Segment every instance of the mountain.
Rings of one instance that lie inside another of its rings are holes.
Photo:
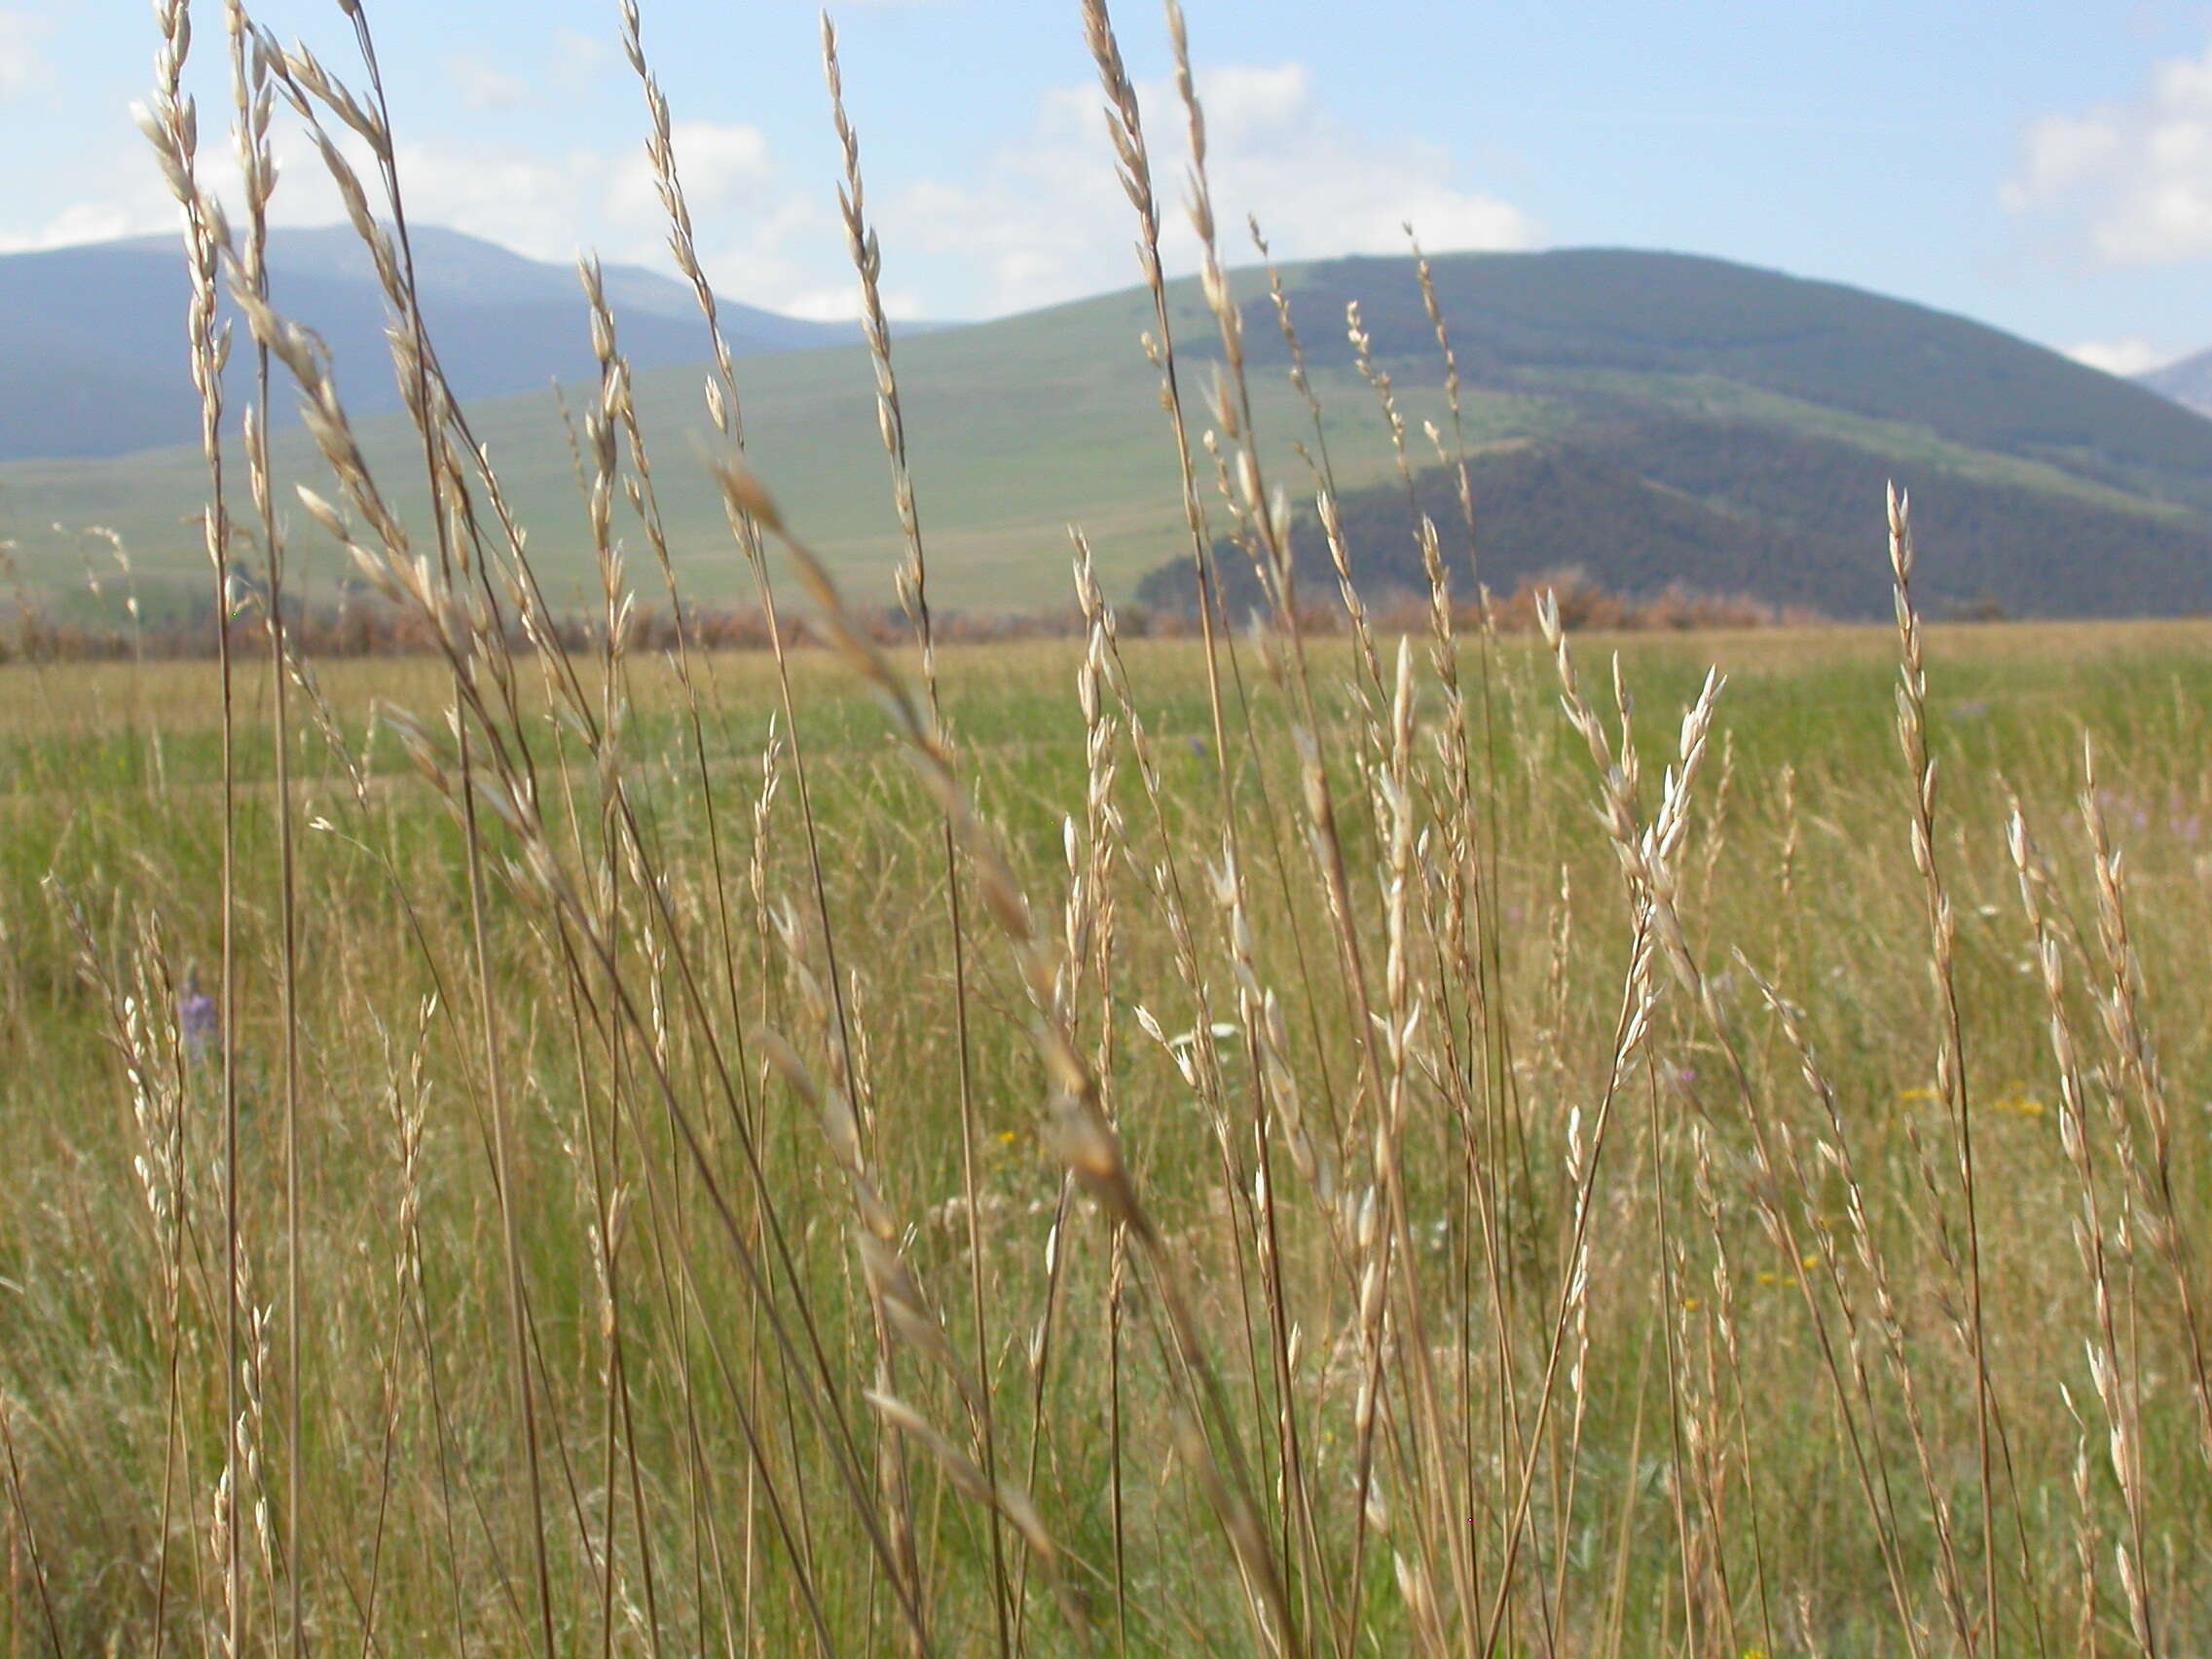
[[[7,389],[0,397],[0,461],[112,456],[197,439],[200,410],[190,381],[184,335],[188,283],[176,239],[157,237],[0,257],[0,363]],[[410,234],[425,315],[457,390],[467,400],[527,391],[596,375],[580,287],[573,268],[535,261],[461,232],[423,226]],[[319,332],[339,360],[350,364],[382,359],[386,308],[366,251],[349,227],[276,230],[269,256],[273,296],[284,313]],[[690,287],[639,267],[608,267],[605,277],[626,353],[638,368],[698,361],[708,349]],[[749,354],[812,348],[858,338],[854,325],[809,322],[723,301],[722,319],[734,351]],[[389,373],[351,379],[349,407],[362,417],[393,412],[403,407]],[[227,381],[235,397],[247,395],[251,370],[241,325]],[[276,400],[279,422],[292,419],[288,399]]]
[[[1673,582],[1851,617],[1881,615],[1889,605],[1887,562],[1873,556],[1884,486],[1893,479],[1917,490],[1923,598],[1939,609],[2108,616],[2212,609],[2212,423],[2162,396],[1976,323],[1847,287],[1696,257],[1613,250],[1567,251],[1438,262],[1435,282],[1464,378],[1478,387],[1546,394],[1556,423],[1550,431],[1478,454],[1474,470],[1485,581],[1503,587],[1571,566],[1606,587],[1646,596]],[[1400,387],[1434,385],[1443,373],[1431,320],[1417,290],[1382,279],[1395,261],[1348,260],[1307,268],[1291,296],[1294,313],[1335,317],[1356,303],[1373,356]],[[1340,504],[1367,585],[1426,591],[1403,489],[1353,491]],[[1273,367],[1290,361],[1272,299],[1244,306],[1248,357]],[[1311,514],[1294,537],[1309,593],[1336,582]],[[1187,558],[1158,567],[1139,590],[1156,604],[1192,604]],[[1356,362],[1347,330],[1329,328],[1303,344],[1308,365],[1343,371]],[[1458,519],[1455,480],[1438,467],[1419,486],[1422,507],[1443,526]],[[1223,566],[1240,602],[1257,598],[1245,556],[1224,547]]]
[[[1972,321],[1862,291],[1706,259],[1618,249],[1438,257],[1435,277],[1464,376],[1464,431],[1474,452],[1489,577],[1574,567],[1638,592],[1677,582],[1870,617],[1886,605],[1882,484],[1893,476],[1914,488],[1924,593],[1934,609],[1996,601],[2013,613],[2150,613],[2212,609],[2212,423],[2158,395]],[[935,600],[947,609],[1005,611],[1067,604],[1068,524],[1083,526],[1110,590],[1124,598],[1185,544],[1176,461],[1139,335],[1154,326],[1150,298],[1135,289],[1009,318],[901,337],[897,364]],[[891,605],[899,548],[865,349],[841,346],[752,357],[737,372],[752,459],[786,511],[866,603]],[[1394,476],[1389,431],[1345,343],[1344,307],[1356,298],[1419,461],[1425,422],[1451,426],[1436,347],[1408,260],[1361,258],[1289,267],[1283,279],[1325,415],[1321,434],[1344,498]],[[54,593],[79,580],[89,543],[48,526],[110,525],[127,535],[149,605],[197,595],[205,578],[196,532],[179,526],[204,492],[198,454],[177,448],[111,460],[21,461],[0,467],[0,525],[28,579]],[[704,602],[743,601],[751,590],[698,451],[706,432],[698,363],[638,371],[634,390],[673,556],[687,593]],[[538,390],[471,406],[556,604],[589,596],[590,558],[568,436],[551,399]],[[1270,479],[1308,497],[1316,436],[1259,275],[1238,273],[1258,429]],[[1169,293],[1194,435],[1204,424],[1215,334],[1195,281]],[[401,419],[364,420],[363,448],[382,477],[412,478],[415,443]],[[1353,556],[1385,583],[1407,529],[1378,509]],[[389,372],[365,343],[335,352],[350,408]],[[286,478],[320,479],[304,433],[278,433],[276,463]],[[344,559],[296,524],[308,569],[340,577]],[[650,312],[624,313],[624,343],[647,340]]]
[[[2135,377],[2137,383],[2199,414],[2212,416],[2212,348],[2161,368],[2149,371]]]
[[[1437,290],[1466,372],[1485,385],[1604,389],[1634,376],[1647,392],[1663,392],[1669,383],[1713,382],[1851,416],[1919,425],[1948,441],[2057,466],[2079,476],[2212,509],[2212,424],[2150,391],[1977,322],[1845,286],[1693,256],[1604,248],[1437,261]],[[1379,357],[1431,380],[1437,375],[1433,332],[1417,289],[1393,275],[1401,260],[1350,259],[1308,268],[1292,300],[1301,313],[1334,321],[1356,299]],[[1246,305],[1245,331],[1265,357],[1283,359],[1272,306],[1264,298]],[[1348,364],[1351,352],[1344,330],[1330,325],[1307,348],[1309,360]]]
[[[1893,602],[1881,520],[1868,511],[1895,479],[1912,491],[1915,544],[1929,551],[1915,579],[1921,605],[1934,615],[2119,616],[2212,609],[2212,541],[2202,515],[2040,490],[1881,455],[1850,442],[1771,424],[1706,419],[1622,402],[1558,439],[1488,447],[1470,462],[1482,581],[1500,594],[1570,570],[1613,593],[1647,598],[1675,585],[1853,620],[1883,616]],[[1338,502],[1340,523],[1370,604],[1429,593],[1405,487],[1396,480],[1346,492]],[[1417,476],[1418,507],[1441,529],[1456,593],[1471,591],[1456,471],[1433,465]],[[1314,514],[1296,515],[1291,535],[1301,588],[1309,598],[1335,594],[1337,578]],[[1155,607],[1196,610],[1192,566],[1187,556],[1164,563],[1142,578],[1137,597]],[[1248,556],[1225,540],[1213,549],[1234,615],[1263,601]]]

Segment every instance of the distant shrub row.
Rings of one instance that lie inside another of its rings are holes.
[[[1489,621],[1502,633],[1533,632],[1537,597],[1554,591],[1564,619],[1582,630],[1656,631],[1809,625],[1825,619],[1808,608],[1775,606],[1743,594],[1704,594],[1677,584],[1641,599],[1613,591],[1576,570],[1525,580],[1508,595],[1492,597]],[[18,601],[13,615],[0,622],[0,663],[210,659],[216,655],[217,632],[208,606],[133,628],[55,617]],[[436,647],[423,619],[377,602],[300,611],[287,617],[294,648],[314,659],[430,655]],[[1085,624],[1079,609],[1010,614],[940,612],[932,619],[940,642],[969,644],[1081,637]],[[692,647],[718,650],[765,650],[771,644],[768,620],[756,607],[685,608],[682,623]],[[1117,613],[1124,638],[1184,638],[1199,632],[1196,614],[1180,607],[1138,604]],[[640,608],[629,618],[630,648],[659,652],[676,649],[680,634],[671,611]],[[1409,596],[1376,605],[1371,617],[1387,631],[1419,631],[1427,626],[1426,603]],[[576,612],[561,616],[554,629],[562,649],[581,653],[595,648],[605,622],[596,614]],[[903,612],[888,608],[864,615],[874,644],[894,647],[911,640],[911,626]],[[1347,618],[1333,597],[1316,592],[1301,611],[1308,630],[1328,635],[1342,630]],[[233,648],[266,645],[267,616],[257,608],[231,618]],[[779,618],[786,646],[817,645],[819,636],[803,617]],[[1471,604],[1459,608],[1462,624],[1481,625],[1482,609]],[[519,624],[511,630],[516,646],[526,644]]]

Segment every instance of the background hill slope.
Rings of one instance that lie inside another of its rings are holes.
[[[1438,260],[1437,286],[1466,372],[1486,385],[1620,389],[1625,375],[1645,394],[1663,394],[1669,382],[1717,381],[1852,416],[1919,425],[1954,443],[2055,465],[2084,477],[2212,509],[2212,424],[2147,389],[1979,323],[1853,288],[1694,256],[1604,249]],[[1399,260],[1353,259],[1306,267],[1293,296],[1303,310],[1332,323],[1356,299],[1377,352],[1400,373],[1434,378],[1435,350],[1428,319],[1410,284],[1392,278]],[[1282,356],[1271,305],[1247,306],[1246,332],[1270,355]],[[1312,360],[1348,364],[1351,352],[1342,328],[1331,326],[1307,348]]]
[[[1560,440],[1490,447],[1472,458],[1482,580],[1500,593],[1569,568],[1614,593],[1646,597],[1676,585],[1844,618],[1879,618],[1892,605],[1881,500],[1899,465],[1876,451],[1809,430],[1624,407],[1613,421],[1596,418]],[[2204,520],[2185,511],[2146,513],[2134,504],[1940,469],[1926,472],[1912,503],[1916,544],[1928,552],[1916,581],[1924,603],[1940,614],[2101,616],[2180,613],[2206,608],[2208,561]],[[1359,550],[1363,590],[1371,602],[1428,592],[1405,490],[1396,480],[1346,492],[1339,505],[1347,542]],[[1472,591],[1455,474],[1432,465],[1416,481],[1419,508],[1439,526],[1458,594]],[[1337,581],[1317,524],[1309,512],[1293,525],[1304,593],[1334,595]],[[1196,608],[1188,559],[1160,566],[1140,583],[1140,596],[1156,606]],[[1247,557],[1226,543],[1215,548],[1234,607],[1257,606],[1261,596]]]
[[[189,378],[183,327],[189,288],[176,239],[156,237],[81,247],[0,255],[0,461],[119,456],[160,445],[197,442],[199,414]],[[595,374],[578,280],[572,268],[531,260],[489,241],[437,226],[410,233],[425,312],[457,389],[465,400],[524,391]],[[281,310],[323,335],[341,365],[368,365],[382,360],[386,307],[366,253],[350,229],[278,229],[270,243],[271,281]],[[707,348],[689,287],[644,269],[614,266],[606,272],[609,297],[623,319],[623,343],[638,367],[695,361]],[[724,321],[734,349],[744,354],[818,347],[858,337],[853,326],[806,321],[725,302]],[[389,372],[349,375],[349,405],[364,416],[401,408]],[[247,352],[238,350],[229,375],[243,395]]]
[[[2157,369],[2152,370],[2135,377],[2138,383],[2198,414],[2212,414],[2212,348]]]
[[[1938,607],[1995,600],[2013,613],[2161,613],[2212,609],[2212,423],[2138,387],[1971,321],[1840,286],[1680,255],[1587,250],[1438,258],[1434,268],[1468,384],[1468,437],[1479,450],[1491,575],[1574,567],[1637,590],[1680,584],[1874,615],[1885,602],[1881,483],[1895,476],[1918,492],[1927,597]],[[951,608],[1009,610],[1066,603],[1067,524],[1083,524],[1117,593],[1184,552],[1172,449],[1137,336],[1151,324],[1149,300],[1133,291],[900,341],[900,374],[937,599]],[[759,356],[740,366],[741,391],[756,463],[865,601],[890,604],[897,550],[865,351],[844,346]],[[1344,342],[1344,306],[1355,297],[1415,434],[1445,416],[1438,357],[1408,260],[1369,258],[1290,268],[1284,277],[1327,415],[1325,436],[1343,491],[1390,476],[1386,429]],[[34,461],[0,467],[0,525],[35,580],[58,588],[82,572],[84,543],[44,527],[110,523],[129,535],[152,585],[203,586],[196,534],[178,526],[202,496],[198,457],[169,450],[116,461]],[[743,599],[750,589],[696,455],[705,427],[698,364],[651,369],[642,347],[636,392],[686,591],[704,601]],[[584,594],[589,570],[569,442],[550,395],[541,391],[471,407],[556,597]],[[1310,478],[1294,445],[1315,446],[1261,280],[1242,275],[1260,424],[1275,480],[1308,492]],[[1194,424],[1211,331],[1188,283],[1174,289]],[[408,433],[392,420],[365,422],[371,460],[408,477]],[[1354,556],[1385,581],[1404,532],[1381,520]],[[364,348],[338,357],[344,387],[385,383],[389,371]],[[652,310],[629,305],[621,317],[625,346],[651,341]],[[279,467],[313,479],[302,434],[279,438]],[[1508,502],[1550,503],[1515,519]]]

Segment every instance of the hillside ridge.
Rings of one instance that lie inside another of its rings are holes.
[[[1886,477],[1922,482],[1927,512],[1945,490],[1974,497],[1973,560],[2024,614],[2083,606],[2116,615],[2205,608],[2198,572],[2212,547],[2212,424],[2155,393],[1977,322],[1866,291],[1697,256],[1611,249],[1435,256],[1434,276],[1464,376],[1464,429],[1477,447],[1513,440],[1595,493],[1587,511],[1549,514],[1550,533],[1524,547],[1532,568],[1607,568],[1614,544],[1644,546],[1634,579],[1710,589],[1747,582],[1769,598],[1863,613],[1859,586],[1820,599],[1792,590],[1789,571],[1835,543],[1878,540]],[[1110,591],[1124,598],[1183,543],[1174,450],[1159,414],[1158,376],[1137,343],[1154,318],[1139,288],[992,321],[901,334],[899,379],[938,605],[987,613],[1065,606],[1068,525],[1086,530]],[[889,603],[901,543],[877,438],[872,369],[858,345],[758,354],[739,366],[753,461],[864,603]],[[1313,261],[1282,271],[1342,491],[1385,480],[1393,469],[1387,427],[1345,340],[1345,308],[1355,300],[1416,444],[1426,421],[1450,429],[1440,360],[1410,258]],[[176,447],[129,457],[0,465],[0,527],[34,584],[55,593],[81,579],[86,549],[48,526],[112,525],[128,536],[148,588],[198,583],[198,538],[178,529],[203,491],[197,453]],[[702,603],[731,603],[747,591],[710,478],[688,460],[709,439],[697,346],[654,366],[653,328],[686,329],[648,305],[619,313],[642,426],[663,461],[654,477],[679,574]],[[588,588],[589,550],[565,424],[549,394],[539,390],[471,402],[471,425],[489,446],[556,598]],[[1270,476],[1309,495],[1299,448],[1314,438],[1260,273],[1235,273]],[[1169,307],[1189,373],[1200,375],[1217,337],[1192,278],[1170,284]],[[333,346],[350,410],[390,378],[379,342]],[[406,476],[413,436],[396,417],[361,418],[370,461]],[[459,373],[489,344],[431,315],[444,360]],[[312,483],[318,466],[298,430],[277,434],[278,469]],[[1763,555],[1746,562],[1733,501],[1763,499]],[[555,312],[548,296],[542,331],[584,337],[580,298]],[[1744,467],[1744,477],[1686,476],[1685,441],[1714,445],[1701,464]],[[1955,550],[1930,538],[1924,571],[1940,587]],[[349,568],[334,548],[309,549],[310,566],[341,580]]]
[[[184,321],[190,287],[176,238],[152,236],[102,243],[0,255],[0,359],[9,369],[7,391],[0,395],[0,461],[119,457],[155,447],[198,441],[199,411],[189,373]],[[582,293],[574,268],[532,259],[461,231],[425,225],[410,235],[424,310],[449,374],[463,401],[521,392],[595,373]],[[320,334],[343,364],[382,358],[386,305],[368,254],[350,227],[275,229],[269,255],[274,296],[285,313]],[[608,297],[618,313],[623,349],[638,368],[699,361],[708,350],[690,286],[638,266],[606,267]],[[720,315],[734,352],[745,355],[839,344],[858,338],[857,325],[809,321],[724,300]],[[349,404],[362,416],[392,413],[403,407],[389,374],[351,377]],[[246,353],[235,353],[228,375],[242,397]]]
[[[2172,363],[2135,376],[2136,383],[2200,415],[2212,416],[2212,347]]]

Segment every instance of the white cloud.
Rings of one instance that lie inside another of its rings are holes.
[[[0,252],[38,251],[140,236],[179,234],[182,224],[180,210],[165,186],[144,141],[133,132],[129,141],[120,140],[74,158],[61,179],[82,185],[97,180],[98,189],[49,212],[23,208],[0,218]],[[236,201],[239,172],[234,153],[228,144],[202,144],[201,173],[229,185],[229,200]]]
[[[1117,181],[1093,89],[1069,87],[1042,96],[1029,130],[966,175],[883,174],[872,202],[889,258],[887,308],[895,317],[993,314],[1126,286],[1136,279],[1132,216]],[[1251,258],[1241,228],[1246,207],[1256,209],[1282,258],[1402,251],[1409,218],[1432,250],[1530,246],[1540,234],[1525,213],[1462,177],[1448,151],[1417,139],[1357,129],[1327,112],[1305,66],[1231,66],[1202,75],[1216,202],[1231,258]],[[665,218],[643,147],[620,135],[553,149],[501,135],[461,138],[426,135],[402,144],[398,160],[410,214],[419,223],[452,225],[541,259],[564,262],[590,247],[611,262],[669,268]],[[859,303],[829,181],[795,177],[756,126],[694,119],[677,124],[673,138],[708,276],[731,298],[810,317],[850,318]],[[74,205],[0,218],[0,248],[49,246],[176,229],[176,210],[143,152],[82,158]],[[1142,88],[1170,271],[1195,270],[1198,249],[1184,211],[1185,121],[1170,85]],[[338,223],[344,207],[318,157],[282,119],[275,139],[281,180],[271,213],[281,224]],[[203,174],[226,203],[238,201],[237,162],[228,143],[203,142]],[[355,145],[347,145],[365,182],[375,176]]]
[[[1256,211],[1280,258],[1402,251],[1409,219],[1432,250],[1517,248],[1536,243],[1541,232],[1524,212],[1496,197],[1460,186],[1449,152],[1419,139],[1365,133],[1331,116],[1320,104],[1305,65],[1228,66],[1199,75],[1215,201],[1225,242],[1239,246],[1245,211]],[[883,214],[885,241],[966,261],[975,309],[993,312],[1039,306],[1126,284],[1137,276],[1130,247],[1134,220],[1115,176],[1094,89],[1071,87],[1047,93],[1028,137],[997,153],[976,183],[924,182],[894,194]],[[1180,206],[1185,123],[1170,85],[1160,81],[1139,88],[1163,218],[1163,257],[1173,271],[1194,269],[1198,247]]]
[[[772,191],[776,174],[765,134],[753,126],[682,120],[670,128],[678,173],[694,215],[701,217],[741,206],[758,207]],[[658,222],[663,212],[650,164],[641,145],[627,150],[609,179],[610,207],[624,223]]]
[[[564,25],[555,29],[551,55],[550,81],[556,89],[570,92],[581,92],[594,81],[610,57],[611,49],[605,40]]]
[[[2124,338],[2111,341],[2084,341],[2068,348],[2065,354],[2077,361],[2116,376],[2132,377],[2165,365],[2175,359],[2177,353],[2138,338]]]
[[[531,92],[523,81],[477,54],[449,55],[440,66],[467,108],[481,111],[511,109],[525,102]]]
[[[0,252],[39,251],[177,229],[179,221],[172,205],[166,214],[134,212],[129,204],[107,202],[84,202],[71,204],[41,223],[27,229],[0,235]]]
[[[554,155],[514,143],[427,140],[400,146],[399,170],[414,218],[467,230],[535,258],[565,262],[588,246],[609,261],[667,268],[667,225],[648,163],[638,146],[623,145],[612,153],[581,146]],[[672,132],[682,181],[694,218],[701,261],[718,289],[749,303],[782,309],[821,283],[814,241],[830,248],[831,212],[789,190],[762,132],[747,124],[678,122]],[[336,216],[336,198],[317,180],[328,208],[304,193],[292,205],[301,222],[322,222]]]
[[[638,146],[543,152],[517,142],[427,139],[401,143],[397,160],[409,213],[416,222],[457,227],[536,258],[565,263],[588,247],[611,262],[668,266],[665,219],[648,165]],[[833,206],[788,189],[763,133],[749,125],[679,122],[673,137],[706,269],[717,286],[736,299],[772,308],[801,303],[822,310],[826,280],[843,272]],[[134,153],[118,155],[91,172],[113,185],[42,220],[0,230],[0,251],[54,247],[178,229],[178,212],[151,163]],[[273,140],[280,179],[270,212],[277,224],[325,225],[344,220],[344,204],[321,160],[295,129],[280,125]],[[236,209],[240,172],[231,146],[203,144],[200,166],[203,184]],[[377,199],[374,172],[362,148],[350,138],[340,148]]]
[[[48,23],[18,8],[0,8],[0,101],[18,96],[45,77],[50,69],[38,45],[50,27]]]
[[[857,276],[842,282],[833,282],[791,293],[774,308],[791,316],[816,321],[847,321],[859,319],[863,311]],[[887,286],[880,291],[886,316],[894,322],[918,319],[932,314],[930,308],[911,290]]]
[[[680,120],[670,130],[681,180],[693,219],[701,264],[718,291],[750,304],[795,313],[819,305],[824,273],[842,269],[835,255],[842,245],[833,206],[814,193],[794,191],[787,182],[762,131],[748,125]],[[597,206],[607,229],[602,250],[608,258],[658,266],[668,264],[666,217],[648,162],[640,148],[629,148],[608,167]]]
[[[2050,222],[2068,247],[2107,265],[2129,266],[2174,263],[2212,255],[2212,46],[2198,58],[2170,59],[2155,67],[2150,86],[2133,101],[2104,105],[2083,113],[2046,116],[2028,127],[2013,176],[2002,187],[2001,200],[2010,212]]]

